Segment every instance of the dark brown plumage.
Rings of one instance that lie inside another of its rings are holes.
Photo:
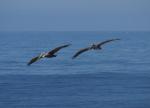
[[[97,47],[101,47],[102,45],[112,41],[119,40],[121,39],[110,39],[99,43],[98,45],[97,43]]]
[[[70,46],[72,44],[67,44],[62,46],[56,47],[56,48],[52,50],[47,53],[41,53],[40,55],[33,58],[29,61],[27,65],[30,65],[35,62],[41,59],[42,58],[46,58],[44,57],[49,58],[55,57],[58,56],[54,54],[57,53],[60,49]]]
[[[97,44],[93,44],[92,46],[85,48],[81,49],[76,53],[75,54],[72,58],[73,60],[75,58],[84,52],[94,49],[92,50],[99,50],[103,48],[101,46],[109,42],[117,40],[121,40],[119,39],[110,39],[105,41],[104,41]]]
[[[29,62],[28,65],[30,65],[40,59],[38,55],[37,57],[32,58]]]
[[[92,48],[88,47],[86,48],[81,49],[71,58],[73,59],[80,55],[82,53],[87,51],[91,49]]]
[[[61,46],[57,47],[54,49],[48,52],[46,56],[44,57],[48,57],[48,58],[52,56],[61,49],[67,47],[71,45],[72,44],[68,44]]]

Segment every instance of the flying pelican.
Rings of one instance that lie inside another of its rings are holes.
[[[101,50],[102,49],[102,45],[104,45],[106,43],[117,40],[121,40],[119,39],[111,39],[104,41],[97,44],[93,44],[89,47],[81,49],[71,58],[73,59],[80,55],[82,53],[93,49],[94,50]]]
[[[57,47],[50,51],[45,53],[45,52],[40,54],[40,55],[33,58],[29,61],[27,65],[28,65],[28,66],[37,61],[41,59],[42,58],[46,58],[44,57],[49,58],[50,58],[58,56],[54,54],[60,50],[60,49],[70,46],[72,44],[67,44],[65,45],[64,45]]]

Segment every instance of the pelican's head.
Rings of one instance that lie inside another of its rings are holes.
[[[95,49],[96,47],[95,43],[94,45],[93,43],[91,46],[91,49]]]
[[[92,46],[97,46],[94,44],[92,44]]]
[[[44,52],[42,52],[39,57],[42,58],[44,58],[46,53]]]

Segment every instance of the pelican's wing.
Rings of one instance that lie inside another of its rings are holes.
[[[104,44],[112,41],[119,40],[121,39],[111,39],[104,41],[96,45],[99,47]]]
[[[52,55],[59,51],[60,49],[70,46],[72,44],[68,44],[61,46],[57,47],[54,49],[48,52],[48,54],[52,54]]]
[[[33,58],[32,58],[27,65],[30,65],[35,62],[39,60],[40,59],[42,59],[38,56]]]
[[[87,51],[91,49],[90,47],[82,49],[81,49],[71,58],[73,59],[80,55],[82,53]]]

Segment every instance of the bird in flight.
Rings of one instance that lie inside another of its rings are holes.
[[[74,59],[78,56],[84,52],[91,50],[101,50],[102,49],[102,45],[103,45],[112,41],[119,40],[121,39],[108,39],[110,40],[106,40],[101,42],[97,44],[93,44],[89,47],[81,49],[76,53],[75,54],[72,58],[73,59]]]
[[[27,65],[28,65],[28,66],[37,61],[41,59],[42,58],[50,58],[55,57],[58,55],[54,54],[63,48],[70,46],[72,44],[67,44],[65,45],[64,45],[57,47],[50,51],[45,53],[45,52],[40,54],[40,55],[37,56],[33,58],[29,61]]]

